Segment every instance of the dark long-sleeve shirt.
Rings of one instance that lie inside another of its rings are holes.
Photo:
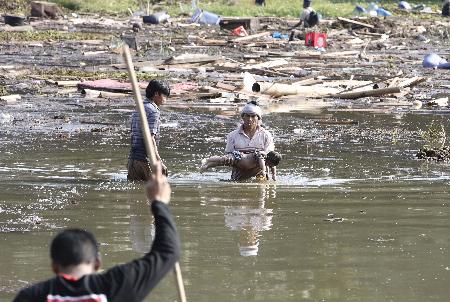
[[[89,274],[75,281],[69,280],[62,276],[58,276],[24,289],[20,291],[13,302],[31,301],[36,302],[42,301],[49,302],[88,302],[125,301],[129,302],[136,301],[142,301],[163,277],[174,265],[179,258],[180,252],[180,244],[174,221],[170,213],[168,206],[155,200],[152,204],[152,211],[155,218],[155,237],[150,252],[143,257],[122,265],[115,266],[101,274]]]

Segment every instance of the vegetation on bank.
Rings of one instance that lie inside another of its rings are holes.
[[[53,68],[51,69],[34,69],[30,71],[30,74],[39,76],[39,78],[46,79],[65,79],[92,80],[103,79],[128,80],[129,76],[128,72],[124,71],[89,71],[80,69],[70,68]],[[160,74],[141,72],[136,72],[136,75],[139,81],[149,81],[152,79],[165,77],[167,75]]]
[[[254,4],[254,0],[198,0],[194,1],[188,0],[177,1],[173,0],[160,1],[154,0],[150,0],[150,12],[166,10],[173,16],[184,15],[191,15],[194,9],[192,3],[197,2],[198,7],[222,16],[273,16],[297,18],[300,14],[302,7],[302,0],[266,0],[266,6],[262,7]],[[120,15],[125,15],[129,14],[129,9],[136,11],[140,10],[147,11],[147,0],[111,0],[107,1],[93,0],[49,0],[58,4],[68,11],[83,12],[95,12]],[[313,0],[313,7],[325,17],[349,16],[354,15],[355,4],[359,4],[367,8],[370,1],[323,0]],[[0,12],[4,8],[4,13],[15,11],[28,12],[30,0],[18,0],[14,1],[0,0]],[[396,9],[398,1],[381,0],[383,1],[375,1],[380,6],[392,11]],[[419,2],[432,7],[434,11],[439,11],[442,4],[440,0],[428,0]],[[421,14],[420,17],[427,17],[427,14]],[[415,5],[412,1],[410,5]]]
[[[84,40],[104,40],[109,38],[109,36],[104,34],[100,34],[79,32],[68,32],[52,30],[47,30],[45,31],[35,31],[13,32],[0,32],[0,42],[23,41],[44,41],[48,42],[53,41],[60,41],[75,40],[79,41]]]

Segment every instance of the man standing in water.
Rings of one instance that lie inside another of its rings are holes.
[[[167,168],[162,162],[158,151],[160,127],[160,111],[159,106],[165,103],[170,94],[170,88],[167,82],[156,80],[151,80],[146,89],[146,98],[144,102],[144,106],[157,159],[161,162],[163,173],[167,176],[168,173]],[[127,179],[131,181],[149,180],[150,171],[141,125],[138,111],[134,111],[132,115],[131,132],[131,148],[127,166],[128,172]]]
[[[154,172],[149,176],[150,180],[147,187],[147,195],[155,221],[155,236],[151,250],[141,258],[112,268],[100,274],[96,273],[101,263],[98,248],[98,243],[95,238],[90,232],[80,229],[70,229],[62,231],[53,239],[50,249],[52,268],[56,276],[48,280],[21,290],[15,298],[13,302],[69,302],[142,301],[173,266],[179,258],[180,252],[180,245],[177,231],[168,206],[170,200],[171,190],[166,178],[162,173],[162,167],[158,164]]]
[[[225,153],[231,154],[234,158],[234,160],[239,161],[242,157],[242,153],[252,153],[256,151],[262,151],[267,154],[269,152],[275,149],[272,136],[270,132],[261,126],[262,114],[261,108],[256,102],[252,101],[245,105],[241,112],[242,123],[238,128],[227,135],[227,143]],[[258,165],[251,169],[241,169],[236,166],[238,165],[233,165],[231,180],[245,180],[257,176],[264,175],[264,173]]]

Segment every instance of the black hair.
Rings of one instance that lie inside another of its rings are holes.
[[[89,263],[94,261],[99,257],[98,244],[93,234],[88,231],[80,229],[67,229],[57,234],[51,243],[50,252],[51,258],[53,262],[64,267],[81,264],[82,263]]]
[[[170,96],[170,87],[168,83],[166,81],[158,80],[152,79],[154,80],[151,80],[146,88],[146,97],[151,100],[155,95],[156,93],[160,93],[168,97]]]
[[[271,151],[267,153],[266,157],[266,161],[270,163],[274,166],[277,166],[281,160],[282,158],[281,154],[275,151]]]

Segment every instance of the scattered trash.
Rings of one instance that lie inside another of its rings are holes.
[[[428,102],[427,105],[430,106],[444,107],[448,107],[448,102],[449,98],[448,97],[444,97],[442,98],[434,99]]]
[[[413,101],[413,108],[416,109],[420,109],[423,105],[423,104],[420,100],[417,100]]]
[[[356,5],[355,8],[355,12],[359,14],[367,14],[373,17],[379,16],[380,17],[387,17],[392,16],[392,13],[387,10],[383,8],[380,8],[376,3],[372,2],[372,4],[371,2],[367,8],[367,9],[360,5]]]
[[[125,93],[126,92],[131,92],[132,86],[131,88],[131,83],[125,83],[110,79],[99,79],[101,80],[88,81],[80,82],[77,86],[81,93],[85,93],[82,90],[87,89],[105,91]],[[147,82],[143,82],[138,84],[141,88],[145,88],[148,84]]]
[[[324,221],[331,222],[342,222],[348,219],[345,218],[337,217],[334,216],[334,214],[327,214],[327,217],[329,218],[324,219]]]
[[[0,104],[6,105],[9,104],[13,104],[17,102],[17,100],[21,99],[21,96],[17,94],[13,94],[15,95],[10,95],[0,96]]]
[[[242,37],[247,36],[248,36],[248,34],[244,27],[245,26],[240,26],[236,28],[232,31],[232,33],[233,35]]]
[[[11,15],[4,15],[4,20],[5,24],[7,24],[11,26],[20,26],[24,25],[24,23],[25,17],[21,16]]]
[[[416,155],[418,159],[441,161],[449,162],[450,160],[450,147],[448,146],[444,146],[440,148],[431,148],[425,147],[420,149]]]
[[[3,124],[8,123],[13,121],[14,119],[10,114],[1,112],[0,115],[0,124]]]
[[[191,19],[191,23],[196,23],[210,25],[218,25],[220,22],[220,17],[217,15],[213,13],[197,8],[197,9],[194,13]]]
[[[360,5],[356,5],[355,8],[355,12],[361,14],[367,14],[367,10],[363,7]]]
[[[428,54],[424,57],[422,65],[426,68],[433,68],[446,69],[450,69],[450,62],[449,62],[445,59],[434,53],[430,53],[432,54]]]
[[[151,15],[142,17],[144,23],[149,24],[159,24],[164,23],[168,21],[170,17],[166,12],[158,12]]]
[[[407,10],[411,10],[412,8],[412,7],[408,2],[404,1],[400,1],[398,6],[400,9]]]
[[[378,8],[376,11],[378,16],[383,17],[387,17],[392,16],[392,13],[382,8]]]
[[[280,32],[274,32],[272,35],[273,38],[276,39],[289,39],[289,35],[285,34],[281,34]]]
[[[306,34],[305,41],[305,45],[307,46],[311,46],[321,48],[326,48],[327,44],[326,39],[327,39],[327,35],[326,33],[310,32]]]

